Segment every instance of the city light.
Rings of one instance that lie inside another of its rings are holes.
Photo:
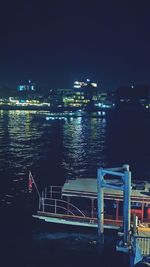
[[[35,90],[35,85],[29,79],[27,84],[18,86],[16,91],[15,96],[5,97],[1,97],[0,102],[1,109],[3,107],[9,106],[9,108],[22,107],[28,107],[32,108],[36,107],[45,108],[57,108],[61,109],[70,108],[83,108],[90,107],[90,109],[94,108],[105,109],[116,109],[120,106],[127,107],[136,107],[137,105],[142,108],[149,109],[150,105],[150,90],[148,86],[136,86],[130,85],[119,88],[116,92],[101,91],[96,82],[91,82],[89,78],[84,81],[80,81],[78,80],[74,81],[73,88],[67,89],[52,89],[48,91],[47,96],[43,90],[44,94]]]

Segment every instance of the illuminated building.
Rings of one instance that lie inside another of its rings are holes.
[[[11,106],[18,106],[22,107],[25,106],[23,107],[28,106],[28,107],[30,106],[43,107],[47,106],[48,107],[51,105],[47,102],[42,102],[37,99],[27,99],[25,98],[21,99],[18,97],[9,97],[9,100],[7,104]]]
[[[74,83],[75,93],[74,91],[75,97],[76,104],[77,102],[79,106],[84,107],[84,106],[92,109],[95,107],[102,108],[114,108],[115,104],[115,93],[113,92],[102,92],[95,82],[91,82],[90,79],[88,79],[84,82],[75,81]]]
[[[86,79],[86,82],[82,82],[76,81],[74,83],[74,88],[79,88],[90,85],[93,87],[97,87],[97,83],[90,82],[90,79]]]
[[[78,106],[82,107],[90,105],[92,105],[98,101],[98,96],[99,94],[97,86],[97,83],[89,81],[91,80],[87,78],[85,82],[75,81],[74,84],[74,103]]]
[[[18,91],[35,91],[36,89],[35,83],[32,83],[30,79],[27,84],[19,85],[18,87]]]
[[[49,93],[49,97],[48,97],[50,104],[51,107],[55,108],[60,107],[65,108],[63,107],[83,108],[87,108],[91,109],[96,108],[110,108],[115,105],[114,104],[114,93],[103,92],[98,88],[97,83],[93,82],[91,82],[88,78],[85,82],[83,81],[75,81],[73,85],[73,88],[69,89],[51,89]]]
[[[73,88],[69,89],[57,89],[50,90],[50,100],[51,106],[56,107],[85,107],[91,103],[91,102],[95,102],[94,103],[98,100],[98,94],[97,83],[91,82],[90,81],[88,78],[85,82],[77,82],[79,81],[74,82],[74,84]]]
[[[74,100],[74,94],[73,89],[51,89],[49,93],[49,98],[48,96],[51,106],[51,107],[55,108],[60,107],[72,106],[72,104]]]

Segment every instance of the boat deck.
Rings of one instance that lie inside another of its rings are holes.
[[[143,224],[143,223],[139,225],[138,228],[138,235],[146,237],[150,237],[150,224],[146,223]]]
[[[64,224],[68,225],[85,227],[94,228],[98,228],[98,225],[97,218],[86,217],[78,216],[72,216],[65,214],[57,214],[46,212],[38,211],[36,215],[33,215],[34,218],[37,218],[45,221],[46,222],[56,223],[60,224]],[[119,229],[122,225],[122,221],[119,221],[117,222],[114,220],[105,219],[104,222],[104,228],[107,229],[111,229],[115,230]]]

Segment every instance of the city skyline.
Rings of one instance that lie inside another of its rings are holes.
[[[134,88],[141,87],[145,86],[150,88],[150,82],[148,83],[144,82],[142,83],[138,83],[120,84],[111,88],[110,87],[105,89],[96,81],[88,78],[84,78],[86,79],[78,80],[74,80],[70,86],[68,82],[68,85],[64,86],[64,85],[57,87],[53,87],[49,84],[43,84],[39,82],[39,84],[37,84],[37,81],[29,80],[19,82],[14,84],[15,85],[5,84],[0,84],[0,92],[3,91],[7,90],[11,92],[11,91],[15,92],[16,91],[24,91],[24,88],[29,87],[31,82],[31,87],[35,87],[30,91],[43,91],[43,93],[46,92],[53,90],[63,89],[67,90],[79,88],[82,85],[80,84],[86,85],[88,82],[96,87],[102,92],[115,92],[121,88]],[[81,85],[80,86],[76,85],[77,83]]]
[[[141,4],[133,1],[124,3],[120,1],[110,2],[94,2],[91,4],[83,1],[79,3],[60,2],[54,3],[47,1],[42,2],[33,0],[31,1],[20,1],[16,0],[12,2],[8,1],[1,4],[0,17],[0,85],[12,86],[16,86],[23,81],[30,79],[43,86],[49,86],[53,88],[71,87],[75,80],[84,80],[87,78],[97,82],[99,86],[105,90],[115,89],[124,84],[150,83],[149,70],[150,72],[150,61],[149,48],[150,42],[148,18],[149,18],[150,3],[145,1]]]

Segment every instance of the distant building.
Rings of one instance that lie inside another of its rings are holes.
[[[74,100],[74,98],[73,89],[51,89],[49,93],[49,98],[48,96],[51,106],[51,107],[55,108],[60,107],[72,106],[72,104]]]
[[[18,91],[29,91],[27,92],[31,91],[29,92],[34,91],[36,90],[36,86],[34,82],[33,84],[30,79],[28,82],[29,83],[23,84],[18,86]]]
[[[149,107],[150,103],[150,87],[147,85],[138,85],[134,86],[123,86],[119,88],[116,92],[116,106],[119,107]]]
[[[95,82],[91,82],[88,78],[86,81],[75,81],[73,85],[73,88],[67,89],[50,89],[48,99],[51,107],[55,108],[60,107],[65,108],[63,107],[82,108],[86,108],[90,109],[97,108],[114,108],[115,104],[115,93],[113,92],[102,92]]]
[[[89,103],[97,101],[98,97],[98,95],[97,84],[92,82],[88,79],[84,82],[80,82],[78,81],[74,82],[73,88],[69,89],[51,89],[49,94],[50,104],[51,102],[51,107],[75,107],[73,108],[80,107],[86,107]]]
[[[77,81],[74,82],[74,103],[78,106],[83,106],[94,105],[98,100],[99,93],[97,85],[97,83],[89,81],[91,80],[89,79],[85,79],[87,80],[83,82]]]

